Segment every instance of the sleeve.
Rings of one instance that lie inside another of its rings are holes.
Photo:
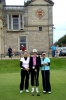
[[[48,66],[50,66],[50,62],[49,61]]]
[[[39,55],[39,69],[40,71],[41,63],[41,59]]]
[[[38,58],[37,64],[35,68],[38,70],[40,69],[41,65],[41,60],[39,55],[38,57],[37,60]]]
[[[22,65],[23,61],[22,63],[22,57],[20,60],[20,66],[22,69]]]
[[[30,65],[30,57],[29,59],[29,76],[31,72]]]
[[[48,57],[47,62],[48,62],[48,66],[50,66],[50,59]]]
[[[29,63],[29,68],[31,72],[31,58],[30,56]]]
[[[22,69],[22,61],[20,61],[20,66]]]
[[[39,65],[41,68],[41,59],[39,55]]]
[[[40,67],[44,66],[43,65],[43,61],[41,57],[41,66]]]
[[[22,69],[26,69],[23,67],[23,62],[21,57],[20,62],[20,66]]]

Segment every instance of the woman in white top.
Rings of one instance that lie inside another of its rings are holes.
[[[20,59],[20,67],[21,67],[21,83],[20,83],[20,93],[22,93],[23,92],[24,85],[25,85],[25,90],[26,90],[26,92],[29,92],[28,87],[29,86],[29,57],[28,57],[28,54],[27,51],[24,52],[24,57],[23,57]],[[25,81],[25,82],[24,82]],[[25,84],[24,84],[25,83]]]

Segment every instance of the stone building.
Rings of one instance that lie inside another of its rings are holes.
[[[50,48],[53,43],[53,6],[54,4],[52,0],[27,0],[27,2],[24,2],[24,6],[16,6],[18,5],[14,6],[6,5],[6,4],[5,0],[0,0],[0,54],[5,54],[7,51],[9,46],[10,46],[16,50],[17,51],[21,50],[21,46],[24,45],[29,52],[32,51],[33,48],[35,48],[39,51],[46,50],[44,51],[49,51]]]

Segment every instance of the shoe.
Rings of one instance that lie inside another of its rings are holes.
[[[48,92],[44,91],[42,92],[45,94]]]
[[[26,90],[27,94],[29,91],[30,90]]]
[[[51,94],[51,91],[49,91],[48,94]]]
[[[44,94],[46,91],[43,91]]]
[[[40,96],[39,92],[38,94],[37,92],[37,96]]]
[[[43,91],[43,93],[46,93],[46,91]]]
[[[24,92],[22,91],[24,90],[20,90],[20,93]]]

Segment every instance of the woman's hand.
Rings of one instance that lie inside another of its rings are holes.
[[[44,65],[49,65],[46,63],[44,63]]]
[[[37,72],[37,69],[35,69],[35,72]]]
[[[44,64],[40,64],[43,66],[48,65],[47,63],[42,63]]]
[[[25,68],[26,71],[29,71],[29,68]]]

